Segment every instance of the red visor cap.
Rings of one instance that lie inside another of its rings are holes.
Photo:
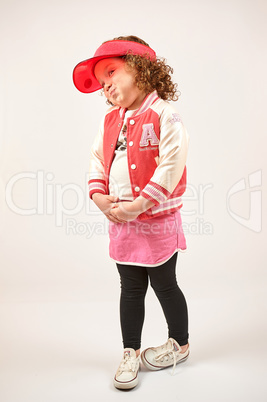
[[[84,93],[90,93],[101,89],[101,86],[95,76],[94,71],[95,66],[97,62],[103,59],[107,58],[124,56],[128,53],[139,55],[150,58],[151,60],[156,59],[156,54],[154,50],[149,47],[139,43],[131,41],[113,40],[114,41],[109,41],[101,45],[96,51],[93,58],[88,59],[77,64],[73,72],[73,81],[75,85],[78,90]]]

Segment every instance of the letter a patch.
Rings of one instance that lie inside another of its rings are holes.
[[[148,124],[144,124],[142,127],[143,129],[142,136],[140,142],[140,147],[145,147],[149,145],[149,141],[151,146],[154,146],[159,144],[159,140],[154,130],[153,122]]]

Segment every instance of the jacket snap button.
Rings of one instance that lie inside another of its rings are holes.
[[[135,122],[132,118],[129,123],[131,124],[129,125],[134,125],[135,123]]]
[[[136,192],[139,192],[140,191],[140,187],[136,186],[135,189]]]
[[[133,141],[130,141],[129,144],[129,146],[133,146]]]
[[[132,170],[136,169],[136,165],[134,164],[132,164],[131,167],[131,169],[134,169]]]

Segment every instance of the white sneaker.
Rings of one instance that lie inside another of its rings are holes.
[[[173,338],[169,338],[165,344],[158,347],[153,347],[145,349],[141,354],[141,358],[143,363],[148,369],[153,370],[158,370],[166,368],[173,365],[173,374],[176,364],[184,361],[188,358],[189,354],[189,346],[185,353],[181,353],[181,346]]]
[[[125,348],[124,351],[123,358],[118,369],[114,378],[114,387],[121,389],[130,389],[135,387],[138,383],[138,373],[140,362],[140,356],[137,357],[134,349],[130,348]]]

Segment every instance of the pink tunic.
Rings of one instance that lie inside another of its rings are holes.
[[[167,261],[176,251],[186,251],[186,242],[182,227],[180,211],[179,210],[173,213],[145,220],[141,220],[137,219],[133,221],[122,224],[118,224],[110,222],[109,229],[110,242],[109,249],[110,257],[116,262],[129,265],[156,266],[160,265]]]

